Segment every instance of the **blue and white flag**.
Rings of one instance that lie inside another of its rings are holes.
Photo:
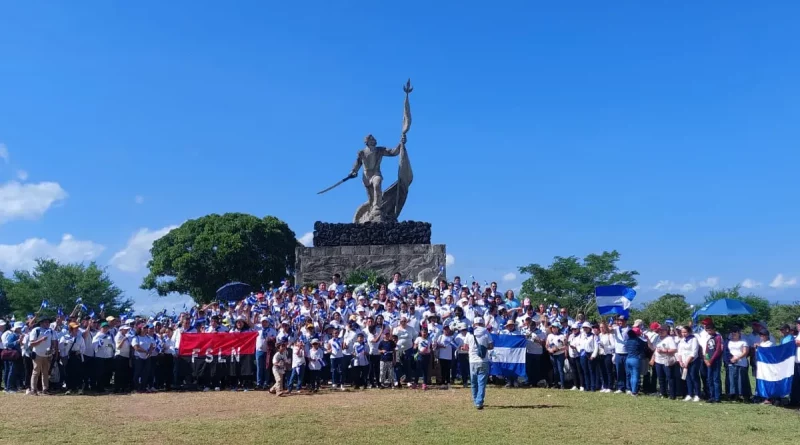
[[[522,335],[504,335],[490,334],[495,347],[490,351],[490,375],[505,377],[503,378],[516,377],[527,378],[525,366],[526,354],[526,338]]]
[[[796,348],[793,341],[785,344],[769,347],[760,347],[756,349],[757,367],[756,365],[757,375],[757,395],[763,398],[782,398],[790,395],[794,371],[794,363]]]
[[[76,305],[81,304],[82,302],[82,298],[80,297],[79,296],[76,300]]]
[[[100,308],[101,312],[103,311],[105,307],[105,303],[100,303],[99,306],[99,310]]]
[[[49,303],[48,302],[45,298],[44,300],[42,300],[40,307],[43,309],[47,308]]]
[[[636,295],[635,289],[620,285],[612,285],[610,286],[600,286],[595,289],[596,302],[600,316],[615,314],[622,315],[628,318],[629,314],[628,310],[631,306],[631,303]]]

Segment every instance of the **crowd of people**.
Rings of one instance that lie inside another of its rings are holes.
[[[477,408],[482,408],[485,385],[534,386],[603,393],[652,394],[677,401],[718,403],[722,400],[785,403],[777,400],[757,400],[748,374],[758,375],[754,350],[777,342],[763,324],[755,320],[746,334],[739,327],[720,334],[709,317],[697,325],[676,326],[669,320],[631,323],[624,316],[593,322],[582,313],[570,314],[568,308],[517,300],[513,290],[498,294],[496,282],[484,288],[477,283],[441,282],[429,289],[416,288],[396,273],[391,282],[372,290],[347,288],[337,273],[330,282],[296,288],[288,283],[233,301],[212,302],[169,317],[163,312],[154,316],[81,316],[79,305],[70,315],[33,315],[25,321],[0,320],[3,372],[2,387],[7,394],[22,391],[29,395],[149,392],[178,390],[221,391],[263,390],[283,397],[298,391],[382,389],[471,387]],[[255,332],[254,373],[216,372],[199,375],[178,359],[182,334]],[[526,336],[525,375],[490,375],[485,363],[491,359],[491,334]],[[780,342],[794,342],[797,349],[790,405],[800,406],[800,318],[781,328]]]

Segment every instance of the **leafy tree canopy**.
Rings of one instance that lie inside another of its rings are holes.
[[[691,321],[693,310],[684,295],[668,293],[653,301],[648,302],[640,309],[631,311],[631,318],[637,319],[641,319],[648,323],[655,321],[663,324],[666,319],[673,319],[676,325],[684,325]]]
[[[623,285],[634,288],[637,284],[638,271],[621,271],[617,265],[621,255],[616,250],[609,252],[605,251],[601,254],[589,254],[582,260],[575,256],[565,257],[556,256],[552,264],[546,267],[536,264],[520,267],[519,273],[531,275],[522,284],[521,294],[539,302],[556,302],[560,305],[569,307],[575,310],[587,311],[595,307],[594,296],[595,287],[603,285]]]
[[[156,291],[161,297],[173,292],[190,295],[197,303],[207,303],[214,300],[217,289],[228,282],[239,281],[247,283],[257,288],[272,281],[276,282],[293,273],[295,258],[295,248],[300,245],[286,223],[272,216],[262,218],[240,213],[228,213],[223,215],[213,214],[188,221],[155,242],[151,250],[152,258],[148,263],[149,273],[144,279],[141,288]]]
[[[132,301],[122,299],[123,292],[111,280],[105,269],[99,267],[93,262],[87,265],[79,264],[61,264],[56,261],[40,259],[32,271],[15,271],[11,279],[4,278],[0,274],[0,292],[5,291],[7,304],[20,321],[28,314],[40,311],[49,315],[55,314],[58,307],[62,307],[65,314],[71,313],[79,296],[88,310],[100,314],[99,304],[104,304],[105,314],[118,315],[122,309],[131,307]],[[41,310],[42,300],[47,300],[48,308]]]

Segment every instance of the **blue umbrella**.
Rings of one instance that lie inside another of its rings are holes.
[[[708,303],[697,311],[697,315],[716,316],[746,315],[755,313],[754,308],[739,300],[725,298]]]
[[[250,293],[252,289],[251,286],[245,283],[237,282],[231,282],[219,288],[216,292],[217,300],[228,301],[240,300]]]

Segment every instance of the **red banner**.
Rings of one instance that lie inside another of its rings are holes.
[[[243,333],[183,333],[180,338],[179,353],[180,356],[194,357],[219,356],[230,356],[253,355],[255,354],[257,332],[245,332]]]

